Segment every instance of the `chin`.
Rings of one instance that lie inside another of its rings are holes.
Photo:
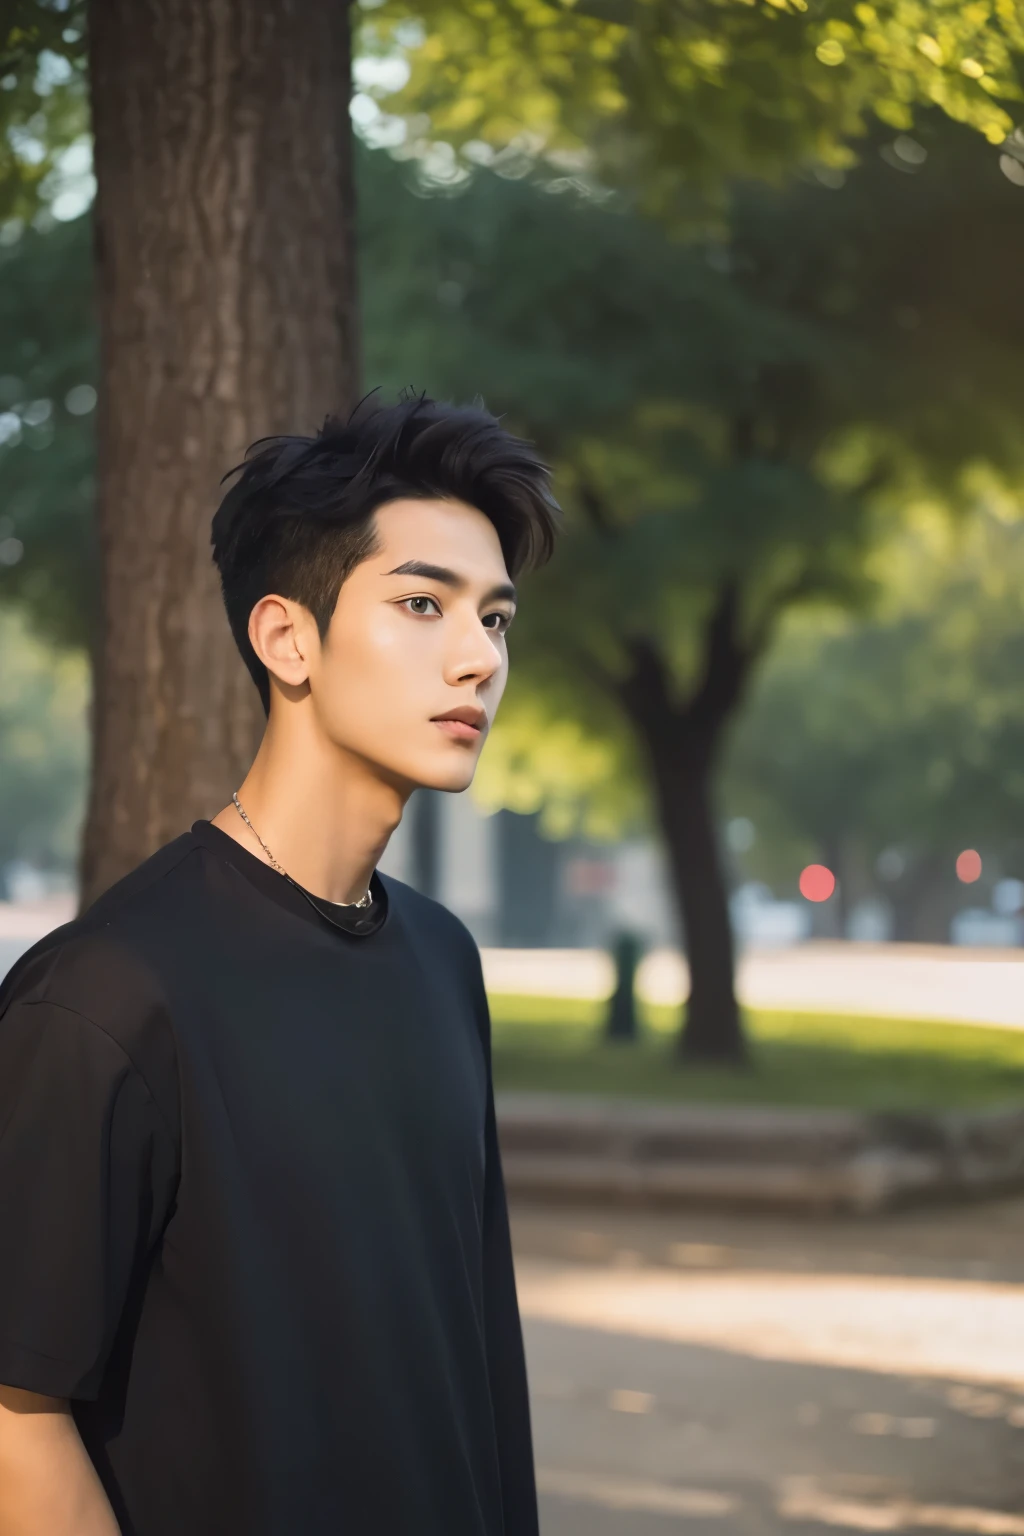
[[[460,760],[416,764],[416,770],[412,776],[419,787],[441,791],[458,793],[468,788],[474,778],[478,759],[476,754],[465,753]]]

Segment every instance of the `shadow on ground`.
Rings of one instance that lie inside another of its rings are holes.
[[[544,1536],[644,1536],[648,1533],[780,1533],[855,1531],[963,1532],[970,1536],[1024,1536],[1024,1204],[1006,1203],[862,1221],[804,1223],[755,1218],[518,1208],[514,1224],[531,1378]]]

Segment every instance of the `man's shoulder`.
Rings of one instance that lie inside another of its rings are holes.
[[[398,917],[412,941],[434,957],[443,958],[463,969],[474,982],[481,972],[481,953],[473,936],[465,924],[450,908],[392,876],[381,876],[387,889],[388,905]]]
[[[172,840],[103,892],[81,915],[78,921],[82,926],[102,927],[111,925],[142,909],[159,904],[169,896],[173,899],[180,889],[182,874],[199,853],[201,846],[192,832],[188,832]]]
[[[176,908],[181,907],[187,882],[180,875],[198,845],[188,833],[164,846],[109,889],[75,919],[49,932],[17,960],[0,985],[0,1012],[13,1001],[46,1002],[90,1018],[126,1008],[135,1013],[152,1002],[160,990],[159,974],[152,962],[153,944],[145,940],[166,933]]]
[[[387,891],[389,907],[400,914],[405,923],[416,930],[444,939],[458,947],[476,948],[476,942],[466,925],[448,907],[395,877],[378,873]]]
[[[26,1041],[36,1042],[33,1051],[52,1052],[89,1065],[89,1073],[120,1075],[128,1064],[141,1078],[170,1128],[177,1120],[177,1051],[168,983],[172,970],[168,939],[173,946],[174,912],[184,910],[180,891],[167,892],[192,851],[187,838],[178,838],[112,887],[81,916],[46,935],[18,960],[0,985],[0,1046],[5,1038],[17,1054]],[[166,934],[162,953],[158,941],[161,931]]]

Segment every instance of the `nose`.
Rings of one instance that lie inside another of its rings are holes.
[[[503,652],[496,644],[475,612],[466,623],[459,625],[452,635],[452,641],[445,669],[445,680],[451,684],[471,682],[483,683],[499,670],[503,662]]]

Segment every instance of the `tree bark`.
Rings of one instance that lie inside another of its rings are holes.
[[[953,861],[951,855],[926,850],[914,858],[905,874],[888,890],[894,916],[893,941],[909,943],[948,943],[950,939],[950,924],[957,905],[955,890],[949,878],[949,868]]]
[[[739,1064],[746,1059],[746,1045],[734,984],[735,954],[727,887],[716,836],[711,787],[711,758],[706,750],[658,753],[658,748],[651,742],[656,794],[667,844],[668,859],[682,919],[690,978],[690,990],[679,1044],[682,1056],[697,1061]]]
[[[210,553],[210,523],[221,477],[257,436],[316,428],[326,413],[352,404],[358,380],[349,99],[350,45],[347,0],[91,0],[89,20],[91,86],[97,184],[95,219],[101,374],[98,426],[98,505],[104,626],[96,661],[93,770],[82,866],[83,901],[87,902],[167,840],[224,805],[251,760],[263,723],[258,697],[229,635]]]
[[[746,1046],[734,984],[734,946],[726,880],[716,834],[712,789],[713,775],[726,727],[737,709],[757,652],[741,643],[738,631],[739,594],[734,584],[726,582],[719,592],[705,629],[703,672],[689,699],[674,698],[667,666],[650,641],[637,641],[632,648],[633,667],[620,689],[619,699],[644,744],[674,887],[683,924],[690,975],[690,990],[680,1042],[681,1054],[693,1060],[739,1064],[746,1058]]]

